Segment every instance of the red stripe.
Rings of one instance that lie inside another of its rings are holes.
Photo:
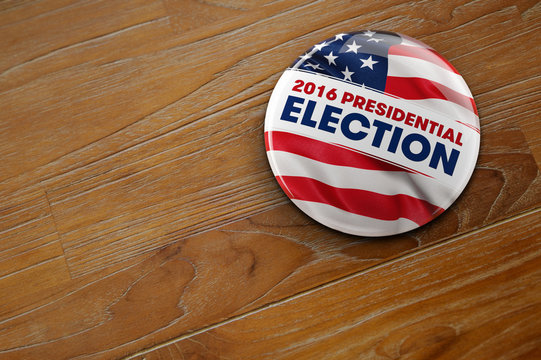
[[[449,62],[438,53],[432,49],[422,48],[412,46],[402,45],[394,45],[389,48],[389,55],[395,55],[412,57],[428,61],[445,69],[454,73],[459,74],[457,70],[453,67],[451,63]]]
[[[456,120],[457,122],[474,130],[475,131],[480,134],[480,129],[473,125],[463,122],[462,122],[458,120]]]
[[[347,189],[334,187],[314,179],[304,177],[288,176],[281,176],[281,184],[287,188],[292,199],[309,201],[327,204],[351,213],[373,218],[392,221],[401,218],[405,218],[411,220],[419,225],[423,225],[445,210],[426,201],[407,195],[402,194],[390,195],[385,195],[369,191],[357,189]]]
[[[361,169],[387,171],[396,171],[413,172],[409,170],[372,157],[353,149],[343,147],[292,133],[279,131],[265,132],[266,151],[272,150],[289,152],[328,164],[335,165],[353,167]]]
[[[267,152],[270,151],[270,142],[271,132],[266,132],[264,133],[265,141],[265,148]]]
[[[276,179],[282,189],[286,194],[288,197],[288,198],[292,199],[293,198],[293,194],[291,193],[286,185],[283,180],[282,176],[276,176]]]
[[[457,104],[471,111],[477,115],[477,110],[474,102],[472,98],[461,94],[441,84],[427,79],[412,77],[405,78],[389,76],[386,82],[385,92],[399,97],[404,99],[417,100],[432,98],[447,100]]]

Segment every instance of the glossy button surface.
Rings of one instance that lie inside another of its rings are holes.
[[[357,32],[338,34],[312,47],[285,70],[274,90],[268,105],[265,122],[265,143],[270,166],[282,189],[298,208],[322,224],[346,233],[368,236],[392,235],[414,229],[434,219],[452,204],[464,189],[474,169],[478,154],[480,137],[479,120],[471,92],[457,70],[436,51],[419,41],[397,33],[364,30]]]

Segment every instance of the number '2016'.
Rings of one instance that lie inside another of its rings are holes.
[[[317,90],[316,96],[321,97],[326,96],[328,100],[333,100],[337,98],[336,90],[337,89],[333,88],[326,92],[325,93],[326,87],[323,85],[317,87],[313,82],[306,82],[306,84],[303,80],[297,79],[299,80],[295,80],[295,84],[292,89],[292,91],[300,92],[304,92],[305,94],[312,95]]]

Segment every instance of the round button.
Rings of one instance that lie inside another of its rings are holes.
[[[457,70],[437,52],[422,42],[398,33],[366,30],[339,34],[315,45],[302,55],[282,74],[269,101],[265,121],[265,143],[270,166],[282,189],[298,208],[317,221],[329,227],[346,233],[365,236],[393,235],[414,229],[434,219],[452,204],[464,189],[473,172],[479,151],[480,133],[479,118],[470,90]]]

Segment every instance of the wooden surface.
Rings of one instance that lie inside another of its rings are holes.
[[[407,255],[400,259],[356,273],[341,280],[295,296],[265,309],[253,311],[230,322],[215,326],[139,357],[137,359],[171,359],[201,355],[205,358],[246,359],[336,359],[345,358],[368,359],[434,359],[509,359],[520,358],[531,359],[541,357],[539,317],[540,312],[541,270],[539,266],[541,243],[537,238],[541,227],[539,220],[540,210],[501,225],[489,228],[463,238],[456,239]]]
[[[541,38],[541,5],[536,1],[403,1],[211,0],[116,1],[0,1],[0,258],[0,359],[258,359],[263,358],[342,359],[541,359],[541,173]],[[472,180],[456,203],[434,222],[412,232],[388,238],[369,239],[343,235],[315,223],[293,207],[274,180],[265,156],[262,128],[267,100],[281,72],[308,47],[339,32],[367,28],[402,32],[428,43],[451,61],[470,86],[480,113],[482,128],[481,152]]]

